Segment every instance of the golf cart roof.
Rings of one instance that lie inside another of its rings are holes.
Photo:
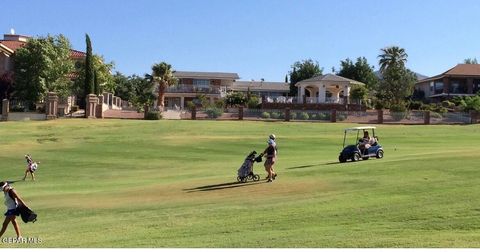
[[[372,129],[376,129],[376,127],[372,126],[363,126],[361,127],[357,127],[349,128],[345,129],[345,132],[350,131],[365,130]]]

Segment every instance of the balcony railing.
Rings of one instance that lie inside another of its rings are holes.
[[[175,86],[169,87],[166,90],[167,93],[196,93],[215,94],[221,94],[222,89],[218,87],[213,86],[207,87],[197,87],[192,85],[180,84]]]
[[[312,104],[317,104],[322,103],[323,104],[328,103],[339,104],[343,104],[344,102],[344,98],[338,98],[338,99],[331,97],[327,97],[326,96],[325,101],[320,102],[319,98],[317,97],[305,97],[305,103]],[[303,103],[298,100],[297,97],[288,97],[281,96],[277,97],[265,97],[264,102],[269,103]]]

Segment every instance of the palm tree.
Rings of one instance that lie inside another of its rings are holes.
[[[401,66],[401,67],[405,66],[406,61],[408,56],[404,49],[397,46],[391,46],[393,47],[389,47],[383,48],[381,50],[382,54],[378,55],[380,68],[380,72],[384,74],[385,70],[393,66]]]
[[[160,62],[162,63],[154,64],[152,67],[152,72],[151,79],[153,82],[158,83],[158,95],[157,106],[161,109],[159,110],[163,110],[164,107],[165,91],[167,87],[175,85],[177,82],[177,78],[174,77],[171,65],[165,62]]]

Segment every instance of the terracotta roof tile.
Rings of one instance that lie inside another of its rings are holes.
[[[0,44],[2,44],[9,48],[10,49],[14,51],[15,51],[19,48],[24,46],[26,43],[27,42],[18,41],[14,41],[0,40]]]
[[[472,75],[476,76],[480,76],[480,64],[459,64],[444,73],[442,74],[445,75],[467,75],[471,76]]]
[[[2,44],[8,48],[14,51],[15,51],[19,48],[24,46],[26,43],[27,42],[18,41],[0,40],[0,44]],[[71,49],[71,57],[77,59],[86,57],[86,53],[85,53],[81,51]]]

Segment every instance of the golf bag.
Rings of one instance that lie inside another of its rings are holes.
[[[261,177],[257,174],[253,174],[253,164],[256,162],[254,161],[261,162],[261,160],[262,154],[257,157],[254,156],[258,153],[256,151],[252,151],[245,159],[244,162],[238,170],[237,172],[238,174],[237,181],[244,183],[248,180],[258,181]]]
[[[19,213],[24,223],[32,222],[33,224],[37,219],[37,214],[27,207],[23,205],[19,205],[17,208],[17,210]]]

